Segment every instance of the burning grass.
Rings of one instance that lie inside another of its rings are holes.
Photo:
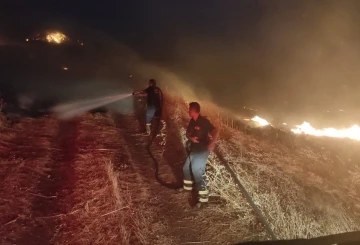
[[[359,190],[359,166],[336,162],[333,157],[334,152],[319,151],[310,144],[300,144],[300,138],[293,136],[294,146],[290,147],[282,143],[249,135],[242,131],[232,129],[222,123],[214,107],[210,107],[212,111],[207,109],[205,103],[202,110],[204,115],[208,116],[221,130],[218,147],[221,153],[231,164],[238,177],[267,219],[278,238],[288,239],[293,238],[304,238],[315,237],[360,229],[359,204],[359,198],[357,190]],[[244,199],[229,176],[214,155],[209,159],[208,170],[209,186],[213,196],[217,196],[226,201],[226,212],[238,214],[238,218],[243,226],[255,227],[256,223],[254,216]],[[173,104],[175,105],[173,118],[179,126],[179,134],[185,142],[185,129],[187,125],[187,104],[178,98]],[[244,228],[243,233],[246,239],[264,240],[264,230],[258,229],[253,231],[260,232],[258,237],[252,236]]]

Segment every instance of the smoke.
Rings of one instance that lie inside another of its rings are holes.
[[[114,100],[110,105],[107,100],[95,104],[94,99],[115,94],[128,94],[134,91],[145,89],[148,85],[148,79],[155,78],[162,90],[171,92],[188,99],[197,100],[200,95],[194,93],[190,85],[191,81],[186,82],[174,73],[167,69],[144,60],[130,47],[101,31],[85,27],[72,21],[56,21],[39,27],[28,36],[31,36],[49,30],[59,31],[65,34],[73,40],[81,40],[85,45],[79,46],[37,44],[29,42],[14,58],[14,51],[7,54],[12,60],[12,70],[7,71],[9,80],[3,80],[5,87],[16,95],[18,102],[24,104],[27,98],[31,98],[31,105],[38,103],[48,103],[44,106],[58,105],[56,111],[61,118],[68,118],[100,106],[123,113],[129,112],[133,107],[133,100],[125,99],[120,101]],[[71,104],[75,101],[85,101],[90,101],[85,105]],[[69,104],[73,106],[64,108],[63,104]],[[201,97],[205,99],[205,91]]]
[[[358,87],[359,71],[356,67],[360,64],[360,57],[356,54],[359,50],[359,31],[356,26],[359,19],[357,12],[360,5],[355,1],[306,1],[293,3],[281,1],[281,5],[262,6],[267,10],[260,23],[260,30],[263,37],[262,45],[269,54],[264,56],[264,62],[271,73],[269,88],[261,94],[265,97],[271,97],[275,108],[279,108],[279,110],[294,111],[298,113],[300,117],[310,117],[310,121],[323,121],[323,123],[331,123],[335,119],[327,120],[321,115],[323,111],[344,109],[348,111],[353,111],[357,109],[358,97],[354,92]],[[286,102],[287,108],[280,106],[282,102]]]
[[[194,23],[194,29],[184,32],[174,31],[172,39],[176,39],[175,45],[168,47],[172,56],[165,66],[195,88],[195,93],[199,95],[202,89],[208,92],[213,101],[235,111],[246,106],[254,108],[264,115],[268,114],[275,118],[280,118],[284,121],[296,121],[309,120],[332,126],[343,119],[356,116],[359,99],[357,94],[359,73],[359,31],[356,25],[359,20],[358,12],[360,5],[357,1],[287,1],[283,0],[267,1],[237,1],[222,3],[211,2],[204,12],[199,14],[200,19],[213,13],[212,18],[206,17],[208,27],[199,22]],[[339,114],[337,118],[328,116],[324,111],[339,112],[340,109],[348,111],[350,116]],[[210,10],[211,6],[218,11]],[[185,18],[191,19],[191,15]]]
[[[33,66],[30,72],[38,74],[35,80],[24,74],[18,75],[14,85],[19,90],[35,90],[38,95],[55,97],[61,101],[101,97],[113,93],[126,93],[145,88],[150,78],[156,79],[161,89],[170,90],[190,100],[209,100],[222,106],[237,111],[245,106],[257,109],[260,116],[267,119],[272,117],[285,122],[294,121],[298,123],[304,120],[331,123],[342,118],[354,118],[357,111],[356,105],[360,102],[356,92],[359,88],[357,81],[359,74],[359,31],[356,27],[360,17],[356,14],[360,8],[358,1],[314,0],[288,1],[284,0],[262,1],[210,1],[205,5],[195,3],[172,6],[169,2],[160,8],[149,4],[150,11],[137,18],[149,19],[146,23],[146,31],[134,29],[134,33],[143,33],[137,39],[125,38],[126,44],[103,32],[85,27],[72,21],[57,21],[43,25],[40,29],[60,30],[73,39],[81,39],[85,45],[81,50],[62,50],[60,54],[55,50],[51,50],[42,56],[32,50],[29,57],[38,56],[30,59]],[[344,110],[340,116],[328,116],[327,111],[338,111]],[[68,72],[59,68],[69,67]],[[49,56],[57,58],[47,60]]]

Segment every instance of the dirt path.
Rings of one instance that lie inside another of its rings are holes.
[[[132,167],[136,173],[140,175],[142,182],[137,184],[139,190],[147,190],[146,194],[137,197],[138,201],[137,205],[145,205],[152,213],[157,215],[154,219],[151,233],[152,235],[153,244],[181,244],[181,242],[196,242],[201,240],[196,232],[195,226],[187,223],[185,227],[182,223],[183,217],[191,218],[191,213],[183,214],[189,205],[187,202],[185,206],[179,201],[177,196],[181,195],[186,200],[188,199],[182,194],[176,194],[176,191],[161,186],[156,180],[154,174],[155,169],[153,160],[149,156],[146,147],[148,137],[138,136],[139,129],[135,117],[127,116],[123,116],[116,119],[117,125],[120,130],[121,135],[129,147],[129,154],[131,155]],[[167,176],[168,183],[173,183],[174,176],[171,170],[168,166],[161,166],[160,171],[167,170],[166,174],[161,177]]]
[[[178,193],[174,190],[165,187],[159,184],[155,179],[154,173],[155,169],[153,160],[149,157],[146,147],[148,137],[136,135],[139,131],[139,125],[137,119],[133,116],[123,116],[115,119],[122,136],[128,146],[131,157],[134,170],[140,175],[144,182],[141,184],[143,189],[147,188],[149,199],[143,198],[142,205],[146,205],[148,210],[157,215],[152,226],[151,238],[152,244],[190,244],[194,243],[205,244],[230,244],[235,241],[233,236],[226,236],[226,227],[237,217],[224,217],[223,213],[216,211],[220,208],[217,204],[213,204],[211,208],[198,210],[194,205],[196,201],[195,196],[188,193]],[[183,162],[186,156],[182,145],[175,129],[168,127],[165,131],[167,139],[165,146],[161,146],[162,139],[158,139],[153,143],[152,150],[159,162],[159,173],[162,180],[174,187],[174,183],[178,186],[182,186],[182,170]],[[166,125],[173,126],[169,120]]]

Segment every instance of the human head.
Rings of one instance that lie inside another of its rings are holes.
[[[156,86],[156,80],[154,79],[150,79],[149,82],[149,86]]]
[[[189,105],[189,115],[190,117],[195,119],[199,116],[200,112],[200,104],[197,102],[191,102]]]

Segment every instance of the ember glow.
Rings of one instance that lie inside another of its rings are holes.
[[[53,43],[60,44],[67,40],[68,39],[67,36],[62,33],[58,32],[51,32],[46,35],[46,39],[49,43]]]
[[[343,129],[328,128],[320,129],[315,129],[311,124],[307,122],[303,122],[301,125],[297,125],[296,128],[290,130],[294,133],[297,134],[306,134],[316,136],[322,136],[338,138],[347,138],[360,141],[360,128],[358,125],[354,125],[351,127]]]
[[[259,117],[260,116],[256,116],[251,119],[251,120],[257,123],[261,126],[265,126],[270,125],[270,123],[264,119]]]

